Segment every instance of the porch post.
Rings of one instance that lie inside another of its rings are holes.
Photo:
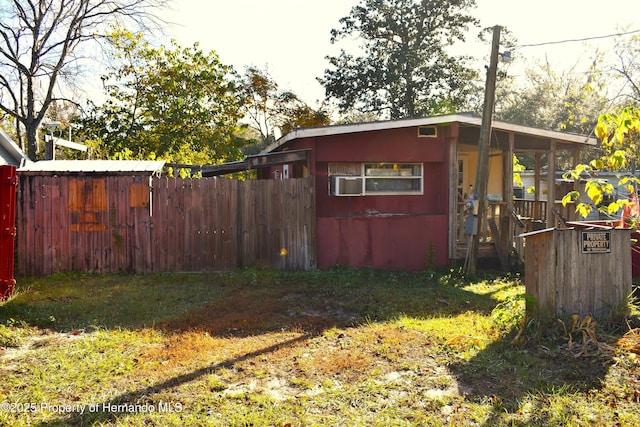
[[[458,161],[458,136],[457,123],[455,123],[451,126],[455,128],[455,138],[450,133],[449,146],[449,174],[450,186],[451,190],[449,192],[449,233],[448,237],[449,241],[449,259],[453,259],[457,258],[457,253],[459,230],[458,231],[459,225],[458,216],[462,213],[458,211],[458,191],[457,189],[459,180]]]
[[[555,180],[556,158],[556,140],[550,140],[549,150],[547,154],[548,160],[547,196],[546,211],[545,215],[546,217],[546,228],[552,228],[555,224],[555,220],[553,212],[553,209],[555,205]]]
[[[513,209],[513,176],[514,172],[513,168],[514,146],[514,133],[510,131],[509,135],[509,139],[504,168],[505,172],[504,182],[504,186],[505,192],[504,197],[507,204],[507,208],[509,211]]]
[[[506,220],[507,228],[502,230],[506,246],[511,250],[514,246],[515,225],[512,219],[511,212],[513,212],[514,202],[513,179],[514,172],[513,168],[514,150],[514,144],[515,136],[513,132],[509,132],[509,137],[504,169],[505,173],[504,182],[504,199],[506,203],[507,213],[501,213],[502,216],[507,216],[508,220]]]
[[[536,202],[540,201],[541,174],[541,155],[539,152],[535,152],[535,176],[534,199]],[[540,212],[536,212],[536,216],[541,214]]]
[[[486,79],[484,104],[480,134],[478,158],[478,165],[476,173],[476,181],[473,189],[477,204],[477,230],[472,236],[467,268],[467,272],[471,274],[475,274],[477,269],[477,262],[480,236],[480,229],[486,219],[486,212],[485,212],[487,188],[489,155],[491,135],[491,130],[497,73],[501,27],[496,25],[493,29],[492,47],[489,66]]]

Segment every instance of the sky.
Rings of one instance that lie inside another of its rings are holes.
[[[324,97],[324,90],[315,78],[321,77],[328,63],[324,56],[337,53],[337,47],[330,44],[330,30],[339,27],[339,19],[348,15],[352,7],[358,4],[358,0],[325,0],[321,1],[297,0],[173,0],[172,10],[163,14],[164,19],[174,23],[166,27],[165,36],[176,40],[181,46],[190,46],[197,42],[204,51],[216,50],[223,64],[231,65],[241,73],[248,64],[266,69],[282,89],[291,90],[312,106]],[[519,45],[524,45],[587,38],[618,33],[625,27],[627,31],[640,29],[639,22],[633,22],[633,13],[626,13],[620,8],[606,8],[607,3],[600,0],[536,0],[476,0],[477,7],[470,13],[480,20],[482,28],[497,25],[506,26],[517,39]],[[611,45],[611,38],[579,42],[553,44],[536,47],[521,47],[514,52],[519,58],[517,63],[509,64],[509,73],[520,73],[527,64],[534,64],[548,59],[551,65],[561,70],[585,71],[589,56],[596,48],[605,49]],[[491,46],[476,43],[475,29],[464,45],[460,46],[461,52],[488,59]]]

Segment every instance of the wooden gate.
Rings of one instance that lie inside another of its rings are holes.
[[[121,272],[142,273],[176,271],[217,271],[257,265],[285,269],[309,269],[315,267],[315,198],[313,192],[313,178],[282,180],[260,180],[240,181],[220,178],[186,179],[161,177],[125,176],[40,176],[22,175],[18,200],[18,273],[22,275],[41,275],[67,271],[77,271],[106,273]]]

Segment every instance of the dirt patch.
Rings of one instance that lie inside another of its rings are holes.
[[[352,325],[357,321],[358,315],[345,309],[338,301],[321,301],[321,305],[311,305],[311,299],[302,294],[284,293],[262,294],[259,299],[246,297],[241,289],[239,291],[215,301],[206,302],[202,307],[189,311],[176,318],[161,322],[158,326],[167,332],[202,331],[214,336],[224,337],[229,336],[241,337],[277,331],[297,332],[315,334],[333,327],[343,327]]]
[[[38,348],[58,346],[80,339],[84,338],[85,334],[77,332],[60,333],[60,332],[45,331],[36,335],[32,335],[24,338],[22,343],[19,347],[4,348],[0,348],[0,371],[9,371],[17,369],[18,366],[17,361],[25,357],[30,352]]]
[[[168,335],[163,346],[148,348],[143,358],[160,361],[164,370],[195,368],[206,363],[213,367],[209,376],[211,391],[223,397],[253,394],[265,394],[275,401],[314,396],[347,385],[371,382],[375,388],[385,390],[391,400],[400,401],[418,387],[423,389],[426,396],[443,398],[461,393],[461,387],[447,368],[429,352],[435,342],[427,334],[392,324],[363,322],[358,314],[348,309],[348,301],[338,299],[310,298],[303,292],[262,292],[257,298],[253,289],[248,293],[254,298],[247,298],[242,289],[237,289],[215,301],[208,301],[198,307],[157,325]]]

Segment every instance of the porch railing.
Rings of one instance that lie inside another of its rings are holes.
[[[539,221],[546,222],[546,217],[547,201],[540,201],[524,199],[513,199],[513,210],[518,217],[525,222],[528,220],[531,221]]]
[[[561,202],[557,201],[554,205],[559,215],[553,215],[549,224],[547,220],[547,201],[539,201],[524,199],[513,199],[513,209],[508,209],[506,202],[487,203],[486,219],[478,227],[479,238],[481,243],[493,243],[498,244],[497,237],[501,239],[501,246],[504,252],[498,255],[508,256],[513,250],[519,258],[523,256],[523,238],[519,236],[523,233],[550,227],[563,227],[560,217],[569,220],[575,220],[575,209],[573,205],[562,206]],[[458,254],[467,247],[470,237],[466,232],[465,203],[458,202],[457,221]]]
[[[547,201],[539,201],[523,199],[513,199],[513,211],[524,224],[526,231],[532,231],[540,227],[557,227],[562,228],[564,225],[560,217],[566,220],[573,221],[580,219],[575,212],[575,204],[569,204],[564,207],[561,201],[556,200],[553,206],[558,215],[554,215],[548,222],[547,215]]]
[[[492,202],[487,204],[487,214],[484,219],[483,224],[479,224],[478,227],[480,242],[490,241],[492,237],[489,221],[492,220],[500,227],[500,217],[503,216],[508,215],[507,208],[507,204],[503,202]],[[466,227],[465,203],[458,203],[458,213],[457,217],[458,225],[458,241],[467,241],[469,236],[465,233]]]

